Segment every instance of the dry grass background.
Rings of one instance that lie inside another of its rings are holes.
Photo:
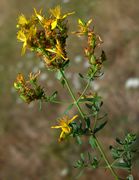
[[[75,19],[80,18],[88,19],[93,18],[96,30],[101,36],[104,41],[104,46],[108,59],[105,65],[105,74],[103,78],[94,83],[94,85],[102,96],[104,100],[104,105],[103,110],[109,114],[109,124],[100,137],[105,146],[108,151],[108,145],[113,142],[113,137],[118,136],[122,136],[130,130],[138,133],[139,117],[139,87],[135,88],[125,88],[126,81],[130,78],[139,78],[139,9],[139,0],[75,0],[48,0],[46,1],[42,0],[38,1],[32,0],[28,1],[14,0],[1,0],[0,3],[0,92],[0,180],[73,180],[78,173],[78,171],[72,167],[74,160],[78,159],[79,149],[72,141],[59,144],[57,144],[58,133],[50,130],[50,126],[54,124],[54,120],[61,115],[65,107],[60,107],[56,105],[44,105],[42,111],[38,111],[38,104],[36,103],[29,105],[22,103],[18,98],[12,87],[17,73],[22,72],[26,74],[32,70],[37,71],[39,67],[43,73],[41,78],[41,82],[49,92],[57,87],[60,93],[59,97],[67,97],[66,91],[61,95],[62,90],[59,84],[54,83],[53,73],[47,73],[45,76],[45,69],[38,59],[31,54],[27,54],[27,56],[21,57],[20,52],[21,46],[16,40],[16,21],[17,17],[21,12],[29,15],[33,12],[33,7],[47,9],[59,4],[63,7],[64,11],[74,11],[77,13],[69,18],[69,22],[70,30],[75,30],[77,26]],[[82,86],[78,79],[75,78],[76,72],[80,71],[85,61],[83,55],[82,48],[84,47],[78,39],[71,35],[69,39],[67,48],[71,59],[73,63],[72,73],[68,73],[70,80],[79,91]],[[113,180],[108,171],[98,170],[86,170],[80,180]],[[137,159],[134,174],[137,180],[139,179],[138,169],[139,165],[139,161]],[[88,149],[88,146],[84,146],[83,149]],[[87,70],[84,67],[83,71]]]

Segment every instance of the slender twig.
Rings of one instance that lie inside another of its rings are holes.
[[[85,118],[84,114],[81,109],[81,108],[78,103],[74,94],[72,90],[66,77],[65,76],[64,72],[61,70],[60,71],[62,76],[68,89],[70,94],[74,101],[76,106],[78,109],[83,119]]]
[[[68,104],[70,102],[61,101],[54,100],[50,101],[50,102],[58,104]]]
[[[119,178],[114,170],[106,156],[106,155],[102,147],[102,146],[97,138],[94,136],[95,140],[95,141],[100,152],[108,167],[115,178],[115,180],[119,180]]]
[[[90,85],[91,80],[89,80],[85,88],[78,99],[77,100],[78,103],[79,101],[85,93]]]

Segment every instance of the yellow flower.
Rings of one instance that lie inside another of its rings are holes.
[[[42,24],[43,22],[44,24],[45,18],[41,15],[42,11],[41,9],[38,13],[34,7],[35,16],[39,19],[39,20]]]
[[[60,43],[59,40],[56,40],[56,44],[57,42],[56,47],[55,49],[48,49],[50,48],[46,49],[48,51],[56,54],[54,58],[51,60],[49,61],[51,62],[55,60],[57,58],[61,57],[65,60],[68,60],[68,58],[64,56],[64,53]]]
[[[28,22],[28,21],[24,15],[23,14],[18,17],[18,21],[17,28],[20,26],[24,26],[29,23]]]
[[[70,120],[68,116],[64,116],[63,118],[59,120],[59,125],[50,127],[53,128],[57,128],[55,129],[61,128],[62,131],[59,138],[59,141],[62,141],[66,136],[67,135],[71,133],[72,128],[70,127],[70,123],[75,120],[78,116],[79,115],[76,115],[72,118]]]
[[[26,30],[26,31],[23,29],[19,30],[17,34],[17,39],[22,42],[23,42],[23,45],[21,55],[25,54],[26,49],[28,44],[28,40],[31,40],[31,37],[35,36],[36,32],[36,28],[33,26],[31,26],[30,29]]]
[[[80,31],[75,33],[79,35],[83,35],[87,33],[88,33],[90,24],[91,24],[92,20],[93,19],[88,20],[88,22],[84,22],[80,19],[78,19],[78,22]]]
[[[25,31],[19,30],[21,31],[18,31],[17,35],[17,39],[21,41],[22,43],[23,41],[23,45],[21,54],[23,55],[25,53],[27,45],[27,37],[24,32]]]
[[[74,12],[64,14],[63,16],[61,13],[61,8],[59,5],[57,6],[53,9],[50,9],[51,14],[56,18],[52,23],[51,26],[52,30],[56,28],[57,25],[57,21],[60,19],[64,19],[68,16],[74,13]]]

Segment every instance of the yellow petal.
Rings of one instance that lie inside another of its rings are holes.
[[[77,115],[76,114],[73,118],[68,121],[68,125],[69,124],[73,121],[79,116]]]
[[[51,23],[51,28],[52,30],[56,28],[57,24],[57,20],[55,20],[55,21]]]
[[[65,137],[65,133],[62,131],[60,135],[59,141],[61,142]]]
[[[67,125],[66,127],[62,127],[62,131],[66,133],[67,134],[69,134],[71,132],[71,128]]]
[[[88,26],[91,24],[92,20],[91,18],[87,23],[87,27]]]
[[[36,16],[40,21],[41,23],[44,22],[44,18],[45,17],[41,16],[41,9],[39,13],[38,14],[35,8],[34,7],[34,11]]]
[[[51,128],[57,128],[55,129],[59,128],[62,128],[62,126],[51,126]]]
[[[78,19],[78,24],[82,26],[84,26],[84,22],[80,19]]]
[[[72,13],[68,13],[64,15],[63,15],[62,19],[66,18],[66,17],[75,13],[76,12],[70,12]]]
[[[61,11],[61,7],[59,5],[57,6],[53,9],[50,9],[51,14],[57,19],[60,19]]]
[[[24,55],[26,51],[27,42],[24,42],[23,45],[21,55]]]
[[[26,41],[26,37],[23,31],[21,30],[19,31],[18,31],[17,35],[17,39],[23,42],[25,42]]]
[[[56,51],[52,49],[48,49],[50,48],[46,49],[48,51],[54,53],[56,53]]]
[[[19,16],[18,20],[18,24],[23,26],[28,23],[28,22],[24,15],[23,14]]]

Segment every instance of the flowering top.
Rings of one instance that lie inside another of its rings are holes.
[[[106,58],[105,54],[103,50],[102,51],[100,56],[97,56],[96,49],[99,48],[103,41],[102,41],[101,37],[94,32],[94,28],[91,28],[90,26],[92,22],[92,19],[91,19],[86,22],[82,21],[84,20],[79,19],[78,22],[79,27],[79,31],[75,32],[78,36],[83,36],[83,35],[87,37],[87,47],[84,49],[85,55],[87,58],[90,65],[88,69],[87,76],[90,80],[92,80],[96,77],[98,77],[102,75],[101,69],[102,71],[103,62],[104,60],[105,62]]]
[[[26,51],[26,49],[33,51],[44,60],[44,62],[49,69],[56,69],[63,68],[67,62],[68,60],[66,50],[66,38],[68,37],[67,32],[67,25],[65,20],[67,16],[68,16],[74,13],[69,13],[62,15],[60,6],[58,6],[53,9],[49,9],[51,14],[48,18],[42,15],[42,10],[38,11],[34,8],[34,14],[28,19],[22,14],[19,16],[18,21],[17,28],[19,29],[17,33],[17,39],[23,43],[22,52],[22,56]]]
[[[55,29],[56,25],[57,27],[58,21],[59,20],[60,20],[64,19],[68,16],[73,14],[74,12],[69,13],[62,15],[61,14],[61,10],[60,6],[56,6],[54,9],[50,9],[51,14],[55,17],[55,19],[52,23],[51,27],[53,28],[51,29]]]
[[[19,73],[17,76],[15,83],[14,81],[14,86],[17,91],[18,91],[20,98],[24,100],[25,102],[29,103],[35,100],[43,98],[45,96],[44,91],[37,83],[37,78],[39,74],[40,73],[34,74],[30,73],[29,78],[30,79],[26,81],[23,75],[24,74]]]
[[[90,29],[90,27],[89,27],[92,21],[92,19],[88,20],[88,22],[87,23],[82,21],[81,19],[78,19],[79,31],[76,33],[79,35],[83,35],[88,33]]]
[[[61,128],[62,131],[60,135],[59,141],[63,141],[61,140],[65,139],[66,135],[69,135],[71,133],[72,129],[70,126],[70,122],[71,124],[73,120],[74,121],[78,116],[79,115],[76,115],[72,118],[70,120],[68,116],[65,116],[57,122],[60,124],[56,126],[52,126],[51,128]]]

